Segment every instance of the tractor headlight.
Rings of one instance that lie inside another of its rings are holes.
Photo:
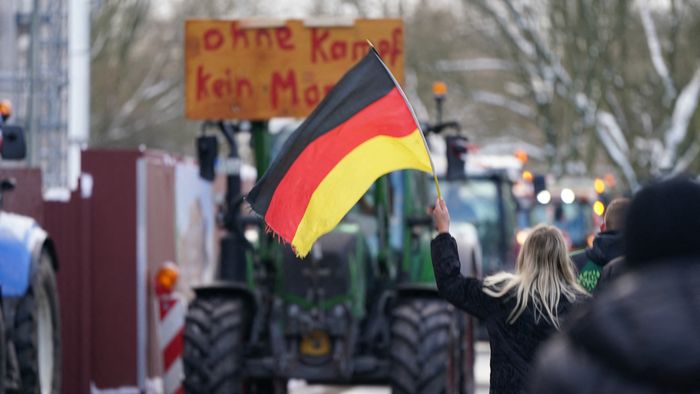
[[[245,229],[244,234],[245,239],[252,244],[257,244],[257,243],[259,239],[259,231],[258,229],[253,227],[248,227],[250,228]]]

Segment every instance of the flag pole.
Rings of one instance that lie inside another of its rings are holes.
[[[375,47],[368,38],[367,42],[371,50],[377,57],[389,75],[392,79],[403,99],[407,105],[419,131],[429,158],[438,199],[442,199],[441,191],[435,169],[434,163],[423,132],[412,106],[408,100],[400,85],[386,65],[381,58],[381,57]]]

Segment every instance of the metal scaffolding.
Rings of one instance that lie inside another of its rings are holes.
[[[45,188],[68,186],[67,161],[69,143],[67,121],[68,99],[68,15],[67,0],[8,0],[0,12],[0,67],[0,98],[9,98],[13,103],[15,110],[13,123],[24,125],[28,143],[28,161],[30,165],[40,167],[43,171]]]

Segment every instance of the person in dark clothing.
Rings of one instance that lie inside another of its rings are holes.
[[[489,334],[491,349],[491,370],[490,393],[526,393],[526,384],[535,352],[539,345],[559,328],[561,318],[573,304],[588,296],[585,290],[577,283],[572,265],[568,257],[566,243],[560,231],[553,226],[538,226],[528,236],[517,258],[516,273],[499,273],[481,280],[461,276],[456,240],[449,234],[449,215],[444,200],[438,199],[432,215],[439,234],[431,243],[432,258],[436,281],[440,295],[455,306],[480,319],[485,323]]]
[[[623,274],[625,270],[625,260],[624,256],[619,256],[606,264],[601,273],[594,292],[596,294],[600,293],[600,292],[617,278]]]
[[[592,246],[578,252],[573,253],[571,257],[578,271],[578,281],[586,290],[592,293],[596,288],[599,279],[604,268],[610,261],[623,255],[624,253],[624,226],[626,214],[630,201],[626,198],[619,198],[612,201],[606,209],[602,231],[595,236]]]
[[[604,393],[700,393],[700,336],[697,332],[700,319],[700,241],[700,184],[689,180],[676,179],[646,187],[635,196],[629,208],[626,230],[626,255],[624,263],[624,274],[604,288],[598,297],[580,309],[568,323],[562,333],[555,336],[544,347],[538,356],[531,386],[533,393]]]

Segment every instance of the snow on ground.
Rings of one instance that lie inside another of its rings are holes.
[[[390,394],[390,389],[385,386],[341,386],[331,385],[308,385],[302,380],[292,380],[289,384],[289,394]],[[476,346],[476,359],[474,372],[476,381],[476,394],[488,394],[490,369],[489,365],[490,351],[488,342],[478,342]]]

